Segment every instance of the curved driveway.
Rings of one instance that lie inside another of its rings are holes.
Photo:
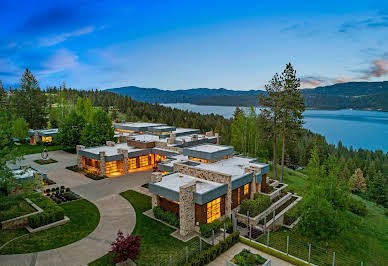
[[[11,255],[0,255],[0,265],[13,265],[17,266],[28,265],[85,265],[106,254],[111,248],[110,244],[116,237],[118,230],[120,230],[125,234],[129,234],[133,231],[136,221],[136,214],[129,202],[118,194],[121,192],[148,182],[150,178],[150,172],[141,172],[115,178],[92,181],[84,176],[66,169],[62,166],[57,166],[47,170],[48,177],[57,182],[57,186],[65,183],[75,192],[87,199],[96,205],[100,213],[100,221],[96,229],[87,237],[69,245],[55,249],[34,253]],[[70,161],[75,160],[75,156],[68,154]],[[57,153],[62,155],[62,151]]]

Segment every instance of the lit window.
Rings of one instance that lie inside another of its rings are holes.
[[[130,170],[138,168],[137,167],[136,158],[129,158],[128,161],[128,167]]]
[[[147,155],[143,155],[145,156],[139,156],[140,167],[144,167],[149,165],[149,160]]]
[[[221,198],[217,198],[217,199],[207,203],[207,223],[210,223],[217,219],[221,216]]]
[[[247,195],[249,192],[249,184],[245,184],[247,185],[244,185],[244,195]]]
[[[42,136],[42,142],[52,142],[52,137],[51,136],[47,137]]]
[[[106,175],[113,176],[121,175],[123,172],[123,162],[121,159],[120,161],[116,161],[106,162]]]

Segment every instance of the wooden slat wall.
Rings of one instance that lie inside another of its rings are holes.
[[[160,207],[166,211],[169,211],[174,213],[178,215],[179,217],[179,204],[176,203],[162,197],[160,197],[160,199],[159,203]]]

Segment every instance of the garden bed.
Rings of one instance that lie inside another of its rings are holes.
[[[293,196],[292,197],[280,206],[279,207],[275,209],[275,217],[278,214],[290,205],[295,201],[297,200],[297,197]],[[273,211],[266,216],[267,217],[266,222],[267,220],[267,224],[272,218],[273,220]],[[259,221],[259,224],[263,226],[264,224],[264,218]]]
[[[108,177],[106,176],[94,174],[92,173],[79,168],[77,165],[72,165],[74,166],[70,166],[66,167],[66,169],[83,174],[84,175],[89,178],[93,179],[94,180],[100,180]]]
[[[271,265],[270,259],[269,261],[258,254],[255,254],[251,252],[251,251],[247,249],[243,249],[240,253],[236,254],[232,259],[227,262],[227,266],[261,266],[259,265],[266,266]]]
[[[45,195],[48,197],[57,204],[61,204],[67,202],[80,199],[80,196],[70,190],[70,188],[66,188],[63,186],[59,187],[57,187],[45,190]]]
[[[26,215],[32,213],[36,211],[22,196],[9,196],[7,197],[2,199],[0,203],[0,222],[6,221],[14,218]]]
[[[44,165],[59,162],[53,159],[46,159],[48,160],[42,159],[38,159],[33,161],[36,163],[42,165]]]

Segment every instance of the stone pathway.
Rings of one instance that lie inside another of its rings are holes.
[[[107,253],[111,247],[110,243],[116,238],[119,229],[125,234],[130,234],[133,230],[136,223],[136,214],[133,208],[128,201],[119,195],[119,193],[138,186],[150,181],[150,176],[151,172],[139,172],[114,178],[109,178],[95,181],[75,172],[65,169],[66,166],[74,165],[76,160],[76,156],[62,151],[49,152],[52,157],[64,161],[43,166],[31,162],[40,157],[40,154],[27,155],[23,161],[17,163],[21,165],[32,165],[46,172],[49,178],[56,182],[58,186],[63,185],[71,188],[75,192],[93,203],[97,206],[100,213],[100,221],[96,229],[87,237],[69,245],[55,249],[36,253],[21,254],[15,255],[0,255],[0,265],[21,266],[26,265],[30,266],[37,265],[86,265]]]
[[[236,254],[240,252],[244,248],[248,249],[253,253],[258,254],[265,258],[270,259],[271,259],[271,265],[274,266],[289,266],[294,265],[290,263],[282,260],[278,258],[267,254],[259,250],[257,250],[242,243],[237,243],[227,251],[222,254],[215,260],[209,264],[207,265],[211,266],[215,266],[226,265],[226,261],[230,260]]]

